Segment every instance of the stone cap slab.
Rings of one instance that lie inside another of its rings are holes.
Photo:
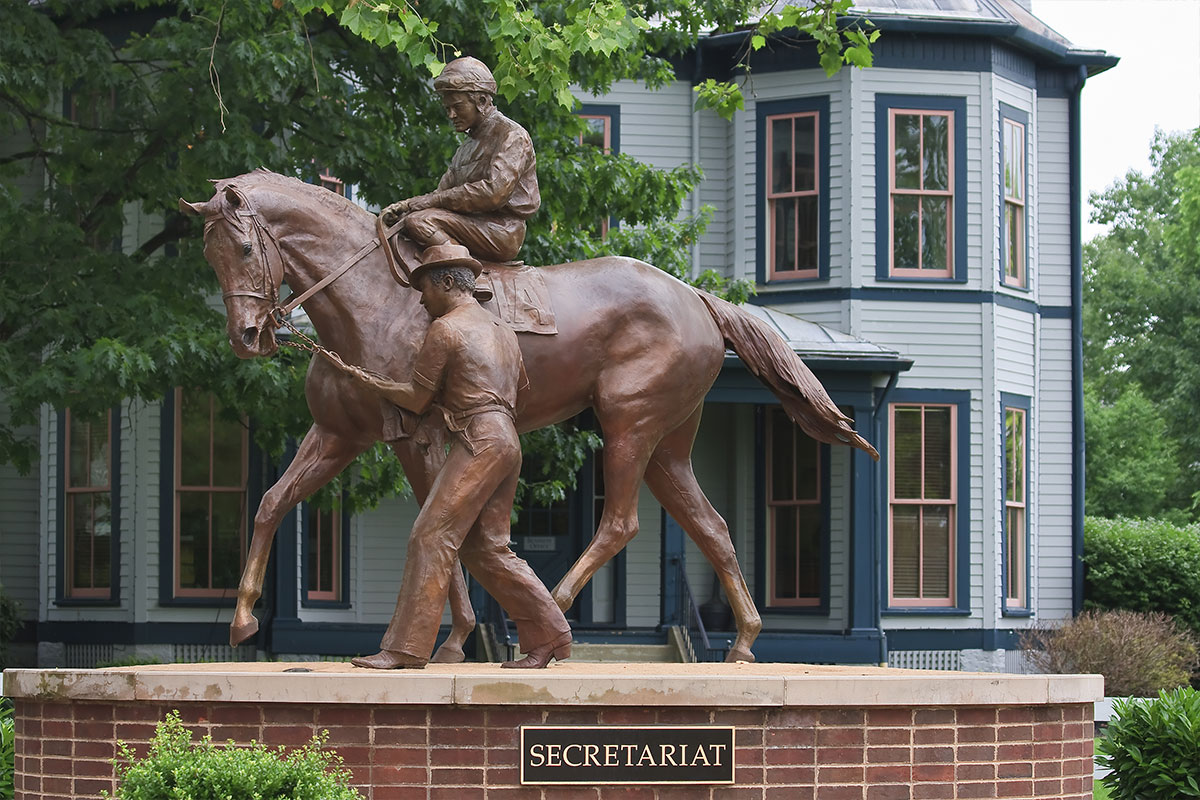
[[[496,664],[431,664],[422,670],[374,671],[336,662],[285,663],[267,662],[149,665],[91,670],[71,669],[13,669],[4,671],[3,696],[51,702],[62,700],[177,702],[222,702],[408,705],[532,705],[540,706],[753,707],[996,706],[1091,703],[1103,697],[1103,678],[1098,675],[1028,675],[910,670],[890,668],[785,664],[564,663],[535,671],[503,670]]]

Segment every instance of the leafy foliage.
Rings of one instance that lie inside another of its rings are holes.
[[[1090,514],[1167,517],[1180,522],[1196,518],[1200,508],[1200,406],[1200,319],[1195,312],[1195,298],[1200,296],[1200,130],[1185,134],[1156,134],[1151,150],[1152,173],[1130,172],[1101,195],[1093,197],[1094,221],[1110,225],[1110,232],[1086,244],[1084,254],[1084,362],[1087,409],[1088,486],[1086,502]]]
[[[1044,624],[1023,633],[1021,643],[1031,661],[1040,671],[1048,673],[1097,673],[1105,676],[1105,693],[1114,696],[1149,696],[1160,690],[1187,684],[1200,664],[1200,648],[1196,637],[1178,626],[1166,614],[1128,611],[1089,611],[1060,625]]]
[[[1189,686],[1171,691],[1161,691],[1156,699],[1118,700],[1114,706],[1114,719],[1110,722],[1105,737],[1098,742],[1098,763],[1113,770],[1102,779],[1114,800],[1140,800],[1144,798],[1167,798],[1200,797],[1200,711],[1200,693]]]
[[[563,81],[598,92],[619,78],[637,77],[658,86],[672,76],[668,56],[686,48],[709,22],[732,27],[744,14],[745,2],[626,7],[618,3],[542,2],[532,9],[497,0],[468,5],[454,0],[424,0],[419,19],[396,4],[197,0],[0,0],[0,215],[0,379],[12,417],[0,425],[0,459],[27,471],[37,454],[37,440],[19,435],[23,426],[36,426],[43,404],[92,414],[130,399],[155,402],[173,385],[213,392],[230,418],[251,418],[257,443],[274,456],[309,426],[302,388],[307,358],[286,348],[274,359],[238,361],[225,341],[221,312],[209,301],[217,287],[201,252],[200,227],[176,212],[176,198],[205,199],[212,193],[207,179],[237,175],[262,165],[311,180],[325,167],[358,189],[359,199],[379,205],[433,189],[457,142],[427,81],[441,59],[461,49],[498,66],[508,114],[529,127],[538,151],[545,210],[532,218],[523,255],[529,263],[550,263],[617,252],[650,261],[687,278],[687,254],[708,219],[681,214],[684,201],[701,177],[697,168],[663,170],[577,144],[583,125],[557,87]],[[405,487],[392,456],[376,448],[346,473],[354,509]],[[750,287],[707,276],[706,287],[744,298]],[[605,240],[590,234],[601,217],[618,222]],[[665,23],[652,29],[633,21],[661,14]]]
[[[117,800],[169,800],[173,798],[225,798],[229,800],[351,800],[362,797],[348,785],[352,775],[341,766],[343,760],[333,752],[324,750],[327,732],[303,747],[286,754],[282,746],[274,750],[254,741],[247,747],[235,747],[231,741],[225,748],[216,747],[208,735],[193,745],[191,731],[185,728],[177,711],[173,711],[158,725],[147,756],[140,759],[129,745],[119,741],[119,757],[113,761],[118,779]]]
[[[574,107],[573,85],[593,94],[603,93],[616,79],[634,78],[659,87],[673,80],[672,59],[684,54],[703,32],[746,31],[746,43],[738,55],[738,66],[748,75],[752,53],[774,44],[789,44],[798,37],[815,42],[821,65],[830,76],[847,64],[863,67],[872,65],[871,45],[879,36],[868,20],[844,19],[854,0],[829,0],[766,6],[753,0],[722,0],[700,3],[689,0],[654,0],[638,3],[621,0],[564,0],[531,4],[508,0],[478,0],[474,5],[476,18],[496,51],[492,63],[500,96],[511,102],[528,95],[544,106]],[[343,25],[364,39],[396,50],[433,78],[458,52],[480,56],[453,23],[462,14],[459,5],[383,0],[292,0],[304,12],[319,9],[338,18]],[[727,119],[744,106],[741,88],[732,82],[706,79],[696,86],[698,108],[712,108]]]
[[[1200,524],[1179,527],[1159,520],[1109,519],[1086,517],[1084,531],[1085,605],[1090,608],[1166,612],[1200,637]]]
[[[7,698],[0,697],[0,800],[12,800],[15,793],[15,727],[14,710],[12,702]]]

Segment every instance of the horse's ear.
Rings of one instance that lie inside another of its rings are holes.
[[[224,190],[226,200],[229,205],[234,208],[239,208],[242,202],[241,199],[235,190],[231,187],[226,187]]]
[[[207,203],[191,203],[180,197],[178,205],[180,211],[186,215],[199,216],[205,215]]]

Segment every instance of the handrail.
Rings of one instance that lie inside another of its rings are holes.
[[[698,635],[702,651],[696,654],[697,660],[710,661],[723,661],[730,645],[727,640],[724,647],[714,647],[710,639],[702,619],[688,580],[684,563],[681,559],[676,565],[679,590],[679,607],[677,611],[677,618],[694,641],[693,632]]]

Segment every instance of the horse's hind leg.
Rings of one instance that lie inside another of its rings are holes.
[[[563,612],[568,610],[579,593],[599,568],[616,556],[637,534],[639,527],[637,511],[638,493],[650,454],[655,442],[646,429],[652,427],[644,422],[636,427],[605,436],[603,463],[605,486],[604,508],[601,521],[591,541],[579,558],[551,593],[553,598]]]
[[[691,464],[691,451],[702,410],[698,408],[689,419],[665,437],[654,450],[645,474],[646,483],[667,512],[681,525],[715,569],[732,607],[737,626],[737,638],[727,656],[726,661],[754,661],[751,646],[761,629],[761,620],[740,569],[726,522],[715,510],[697,483]]]
[[[285,515],[300,502],[331,480],[359,454],[366,449],[367,443],[349,440],[314,424],[304,438],[293,460],[279,480],[264,494],[255,517],[253,536],[239,586],[235,614],[230,626],[230,644],[235,647],[257,633],[258,621],[253,615],[253,606],[261,594],[270,549],[277,527]]]

